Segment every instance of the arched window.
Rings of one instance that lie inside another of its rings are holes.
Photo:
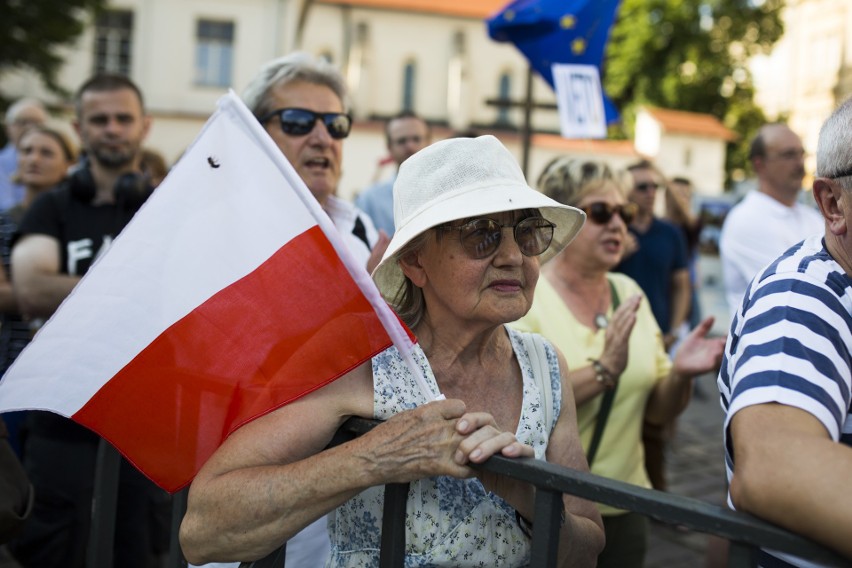
[[[502,101],[509,101],[511,98],[511,76],[509,72],[504,72],[499,76],[498,91],[498,99]],[[497,123],[500,125],[510,125],[510,120],[509,116],[510,106],[498,107],[498,114]]]
[[[416,64],[413,62],[407,62],[404,68],[403,75],[403,87],[402,110],[407,111],[413,111],[414,109],[416,86]]]

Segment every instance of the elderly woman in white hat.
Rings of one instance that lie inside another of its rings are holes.
[[[269,553],[316,518],[328,512],[332,550],[328,566],[374,566],[379,560],[384,483],[411,482],[406,519],[406,566],[524,566],[529,563],[534,487],[470,468],[496,454],[511,457],[535,457],[572,468],[587,470],[578,436],[574,401],[563,356],[541,337],[514,331],[504,325],[523,316],[531,305],[540,265],[567,245],[583,224],[583,212],[551,200],[528,186],[512,155],[493,136],[444,140],[418,152],[402,164],[394,188],[396,233],[373,276],[380,290],[419,339],[412,355],[430,384],[447,398],[429,402],[395,348],[390,348],[329,385],[248,424],[235,432],[205,465],[193,483],[180,537],[185,555],[192,563],[256,559]],[[604,542],[601,519],[594,504],[565,495],[565,520],[560,537],[560,566],[594,566]],[[324,451],[334,432],[350,416],[386,419],[384,423],[354,441]]]

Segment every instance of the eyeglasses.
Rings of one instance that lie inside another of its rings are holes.
[[[273,117],[278,116],[282,131],[288,135],[297,136],[304,136],[311,132],[317,120],[322,120],[330,136],[335,139],[344,139],[349,135],[353,119],[346,113],[318,113],[307,109],[297,108],[284,108],[275,110],[259,118],[260,123],[265,123]]]
[[[636,216],[638,207],[635,203],[630,203],[614,206],[604,202],[596,202],[582,208],[590,220],[597,224],[603,225],[608,223],[617,213],[626,224],[630,224]]]
[[[780,152],[772,156],[767,156],[768,161],[769,160],[796,161],[804,159],[805,154],[804,150],[798,150],[793,149]]]
[[[634,185],[634,188],[638,191],[643,192],[651,190],[656,190],[659,188],[659,184],[655,182],[642,182]]]
[[[467,254],[473,259],[483,259],[489,257],[497,251],[502,241],[503,228],[512,228],[515,240],[522,254],[529,257],[538,256],[547,250],[552,240],[555,226],[553,223],[541,217],[527,217],[512,225],[503,225],[492,219],[486,218],[473,219],[459,226],[439,226],[435,229],[446,230],[458,230],[460,243]]]

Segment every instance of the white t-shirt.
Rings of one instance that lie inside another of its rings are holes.
[[[799,203],[789,207],[760,191],[750,191],[745,198],[728,213],[721,232],[720,243],[721,261],[727,302],[731,313],[737,310],[748,285],[761,269],[773,261],[791,246],[812,235],[824,233],[824,220],[817,210]]]

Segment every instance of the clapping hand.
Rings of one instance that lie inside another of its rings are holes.
[[[602,365],[616,377],[621,375],[626,367],[628,358],[629,338],[636,322],[636,314],[642,299],[642,294],[636,294],[628,299],[617,308],[606,330],[604,350],[599,359]]]

